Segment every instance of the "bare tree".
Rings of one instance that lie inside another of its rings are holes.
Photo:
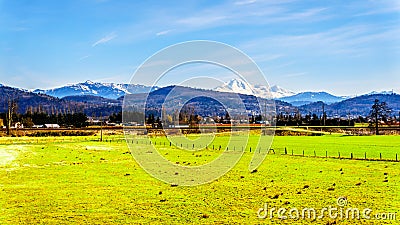
[[[13,114],[16,112],[17,108],[17,101],[15,97],[10,95],[8,95],[7,103],[6,120],[6,127],[7,135],[10,135],[11,133],[11,128],[13,121]]]
[[[379,135],[379,122],[386,119],[389,115],[391,113],[391,109],[387,106],[386,102],[381,102],[377,99],[375,99],[373,106],[372,104],[372,109],[370,113],[370,117],[372,118],[371,125],[374,125],[376,135]]]

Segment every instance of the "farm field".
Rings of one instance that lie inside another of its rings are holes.
[[[400,162],[359,160],[328,158],[338,156],[338,152],[344,157],[349,158],[351,153],[357,158],[364,158],[366,152],[368,158],[379,159],[382,152],[382,159],[395,159],[395,155],[400,153],[400,136],[346,136],[336,135],[314,136],[276,136],[271,148],[275,149],[275,154],[269,154],[255,173],[248,172],[248,164],[253,154],[248,150],[255,141],[251,140],[238,164],[224,176],[209,184],[191,187],[174,187],[150,176],[133,160],[123,136],[106,136],[105,142],[98,142],[98,137],[0,138],[0,224],[33,224],[102,223],[133,224],[163,223],[170,224],[195,223],[213,224],[217,223],[264,224],[280,223],[285,224],[373,224],[398,224],[400,217]],[[361,219],[330,218],[326,216],[315,219],[278,219],[276,213],[273,218],[260,219],[257,215],[258,210],[267,203],[269,207],[289,209],[311,207],[318,210],[330,206],[337,207],[336,199],[344,196],[347,200],[347,207],[357,207],[361,211],[365,208],[371,209],[371,220]],[[220,154],[219,145],[226,149],[227,136],[219,136],[212,143],[216,147],[193,152],[182,151],[178,148],[170,147],[167,139],[159,137],[151,139],[157,144],[160,153],[170,160],[187,165],[199,165],[210,161]],[[377,220],[372,216],[380,213],[397,213],[397,220]],[[235,146],[229,146],[230,151],[242,148],[239,142]],[[308,157],[301,157],[303,149]],[[324,159],[327,151],[329,157]],[[285,146],[288,154],[284,154]]]

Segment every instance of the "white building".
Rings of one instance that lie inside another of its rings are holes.
[[[56,124],[44,124],[44,126],[42,127],[47,128],[60,128],[60,125]]]

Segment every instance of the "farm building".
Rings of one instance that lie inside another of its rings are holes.
[[[44,126],[42,127],[47,128],[60,128],[60,125],[56,124],[44,124]]]
[[[12,128],[16,128],[21,129],[19,128],[24,128],[24,125],[22,123],[18,122],[17,123],[16,122]]]

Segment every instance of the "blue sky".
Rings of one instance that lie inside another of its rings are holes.
[[[338,95],[349,95],[366,93],[372,90],[394,90],[400,93],[400,2],[395,0],[324,1],[292,0],[181,1],[145,1],[101,0],[58,1],[44,0],[36,1],[26,0],[8,1],[0,0],[0,83],[29,89],[40,88],[49,88],[87,80],[128,83],[133,73],[140,64],[158,50],[179,42],[194,40],[211,40],[226,43],[240,49],[254,59],[264,73],[269,83],[294,91],[326,91]],[[173,77],[161,85],[178,82]]]

